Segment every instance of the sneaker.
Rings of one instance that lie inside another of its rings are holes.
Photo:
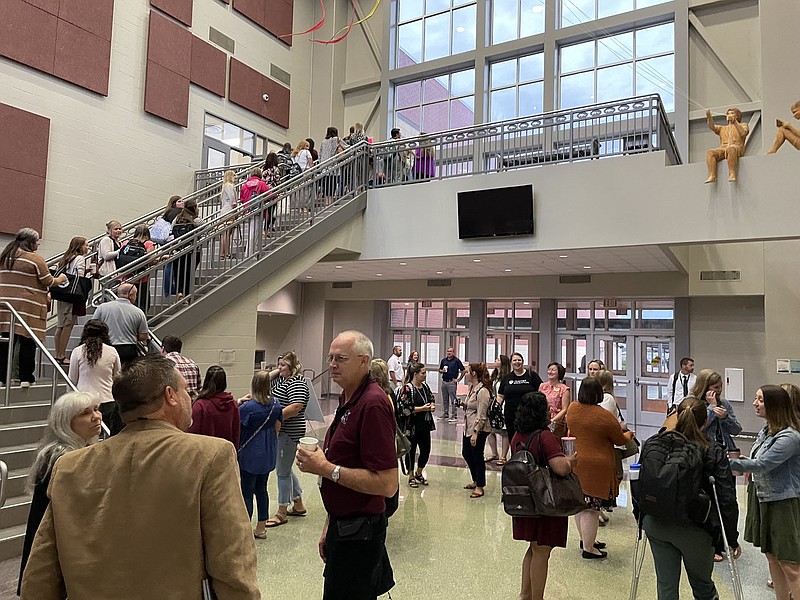
[[[31,386],[31,382],[27,381],[21,381],[20,383],[20,387],[24,389],[28,388]]]
[[[449,424],[450,423],[457,423],[457,419],[456,417],[452,417],[448,419]]]
[[[441,415],[436,418],[439,420],[445,420],[449,418],[448,415],[444,414],[446,415]]]

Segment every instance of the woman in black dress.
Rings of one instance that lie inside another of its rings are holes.
[[[58,458],[67,452],[79,449],[96,442],[101,431],[102,417],[97,398],[92,394],[81,392],[70,392],[61,396],[52,407],[44,435],[40,443],[35,461],[30,471],[26,488],[33,493],[24,541],[17,592],[19,596],[22,578],[37,530],[49,504],[47,493],[53,466]]]
[[[428,481],[422,474],[430,455],[431,445],[431,431],[435,429],[433,414],[435,407],[435,399],[426,382],[427,371],[425,366],[418,362],[410,365],[407,372],[407,382],[400,391],[398,402],[398,413],[403,417],[401,427],[411,443],[410,449],[405,459],[408,470],[408,483],[410,487],[415,488],[421,484],[428,485]],[[416,462],[416,471],[414,469],[417,447],[420,453],[419,458]]]

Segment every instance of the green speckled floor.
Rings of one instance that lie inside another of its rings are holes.
[[[462,487],[469,479],[466,468],[430,465],[427,469],[429,487],[409,488],[402,479],[399,511],[390,520],[387,544],[397,583],[391,595],[395,599],[445,600],[495,598],[515,600],[519,591],[520,567],[527,543],[511,539],[511,519],[503,511],[500,503],[499,472],[488,472],[486,496],[472,501]],[[581,559],[577,532],[570,518],[568,549],[555,549],[550,560],[550,572],[545,597],[549,600],[595,599],[615,600],[628,598],[632,568],[631,564],[635,537],[635,523],[627,505],[627,490],[625,486],[608,526],[600,529],[599,538],[608,543],[609,558],[600,562]],[[317,545],[324,516],[315,478],[304,475],[301,480],[306,492],[309,516],[291,519],[288,524],[269,530],[267,540],[257,540],[259,551],[259,575],[265,599],[321,599],[323,565],[317,554]],[[766,562],[758,550],[746,544],[743,557],[739,563],[747,600],[773,599],[775,595],[765,586],[768,576]],[[449,458],[457,456],[460,448],[453,439],[459,439],[454,425],[438,432],[433,449],[434,456]],[[637,598],[649,600],[656,598],[652,558],[647,554]],[[715,576],[722,600],[732,599],[726,562],[716,565]],[[276,498],[276,483],[273,476],[269,483],[270,498]],[[684,578],[681,597],[692,598],[689,587]],[[739,496],[743,507],[744,490],[740,487]]]

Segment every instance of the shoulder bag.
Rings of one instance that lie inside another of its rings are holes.
[[[81,277],[77,275],[66,273],[66,265],[54,271],[53,276],[57,277],[62,274],[66,274],[67,281],[59,285],[48,288],[52,299],[75,305],[86,305],[93,286],[91,278],[87,277]]]
[[[241,452],[262,430],[267,424],[270,420],[275,409],[275,406],[280,404],[276,401],[273,401],[272,406],[269,413],[267,417],[264,421],[250,437],[243,443],[242,443],[237,451],[237,454]]]
[[[620,460],[631,457],[639,453],[640,443],[638,439],[635,436],[626,443],[624,449],[616,447],[615,452],[618,456]],[[624,421],[621,411],[617,405],[618,414],[620,421]]]

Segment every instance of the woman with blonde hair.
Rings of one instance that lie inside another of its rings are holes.
[[[313,165],[313,159],[309,149],[311,144],[306,140],[304,139],[299,142],[294,150],[293,150],[291,155],[294,162],[300,167],[301,171],[305,171]]]
[[[225,171],[223,178],[223,182],[221,194],[221,207],[220,214],[224,215],[233,211],[237,204],[237,195],[235,183],[236,181],[236,175],[234,171],[229,169]],[[227,227],[222,233],[220,237],[220,259],[224,260],[230,257],[231,230]],[[225,227],[230,223],[228,222]]]
[[[55,356],[57,363],[68,366],[69,362],[66,358],[67,347],[77,316],[86,316],[86,304],[71,304],[57,299],[55,303],[57,319],[57,327],[55,333]],[[81,236],[75,236],[70,242],[67,250],[58,263],[58,270],[68,274],[83,278],[86,274],[86,255],[89,251],[87,239]]]
[[[269,373],[271,381],[271,392],[282,408],[282,428],[278,437],[277,475],[278,481],[278,510],[266,523],[266,527],[276,527],[288,522],[288,516],[305,516],[307,512],[302,496],[303,492],[298,478],[293,469],[295,455],[300,438],[304,436],[306,431],[305,412],[310,396],[309,385],[302,373],[302,365],[295,351],[286,351],[279,358],[277,368]]]
[[[116,263],[116,259],[119,255],[120,251],[120,247],[119,240],[122,234],[122,224],[116,220],[112,220],[106,223],[107,231],[107,235],[100,240],[97,253],[99,265],[99,275],[104,276],[112,273],[117,270]]]
[[[102,419],[97,398],[93,394],[82,392],[70,392],[61,396],[51,408],[44,434],[39,444],[35,460],[30,470],[25,489],[33,494],[24,541],[17,594],[20,595],[20,586],[34,538],[50,501],[47,492],[54,464],[64,454],[87,446],[97,442],[102,428]]]
[[[755,414],[766,421],[752,448],[750,458],[732,459],[731,466],[734,470],[751,474],[747,489],[747,509],[744,538],[761,549],[766,556],[777,600],[800,598],[800,415],[789,393],[780,386],[764,385],[757,390],[754,402]]]
[[[707,420],[704,430],[709,440],[715,441],[727,450],[735,450],[736,446],[732,436],[740,433],[742,428],[735,416],[732,405],[726,400],[721,397],[723,384],[721,375],[710,369],[703,369],[699,373],[695,384],[691,391],[691,395],[707,404]]]
[[[269,473],[275,470],[278,452],[277,441],[283,418],[280,404],[276,398],[270,395],[270,373],[263,371],[256,371],[251,382],[251,393],[240,400],[240,445],[238,452],[242,492],[246,508],[251,519],[253,514],[253,495],[256,499],[257,511],[257,525],[253,536],[258,539],[266,539],[266,529],[269,512],[269,500],[267,489]]]

